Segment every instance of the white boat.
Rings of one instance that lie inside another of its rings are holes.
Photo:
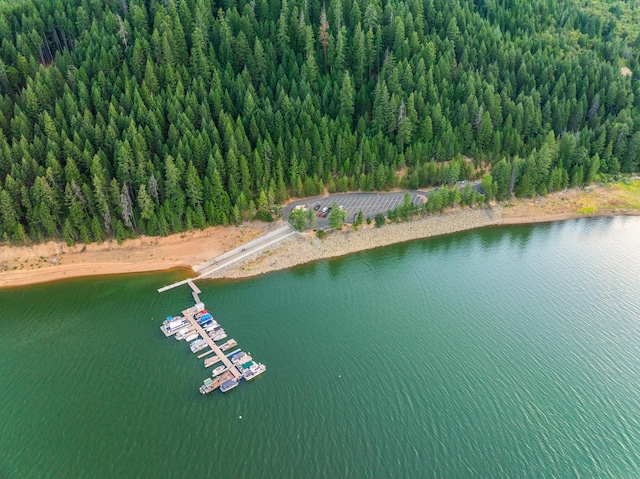
[[[176,333],[175,338],[177,340],[182,340],[186,338],[189,335],[195,332],[195,331],[192,326],[188,326],[181,329]]]
[[[160,328],[167,337],[177,333],[180,329],[184,327],[189,325],[189,321],[185,318],[179,317],[173,317],[173,318],[165,320]]]
[[[232,360],[232,363],[237,366],[239,366],[248,362],[252,361],[252,357],[246,354],[242,355],[241,355]]]
[[[199,336],[198,333],[194,332],[184,338],[186,342],[190,342],[195,340],[200,337]]]
[[[220,385],[220,391],[224,393],[238,386],[238,381],[235,379],[228,379]]]
[[[203,349],[207,346],[207,342],[203,339],[199,339],[194,341],[190,344],[190,348],[193,353],[195,353]]]
[[[251,366],[243,371],[243,378],[248,381],[249,381],[266,371],[266,366],[263,364],[254,362]]]
[[[219,341],[223,340],[227,338],[227,334],[224,332],[218,334],[217,335],[212,337],[213,341]]]
[[[225,332],[225,331],[222,327],[218,326],[212,330],[208,332],[208,335],[213,338],[213,337]]]
[[[210,325],[204,328],[204,331],[207,332],[211,331],[220,325],[215,321],[212,321],[214,322]]]
[[[222,351],[226,351],[233,347],[237,346],[237,341],[234,339],[229,339],[228,341],[219,346],[220,350]]]
[[[229,355],[229,358],[233,364],[237,364],[246,362],[244,359],[248,357],[247,353],[243,352],[241,350]]]
[[[222,365],[217,367],[213,370],[212,375],[213,377],[217,376],[225,372],[227,368],[225,365]]]

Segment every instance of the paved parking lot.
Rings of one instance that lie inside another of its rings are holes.
[[[385,193],[368,193],[341,193],[331,194],[325,197],[309,198],[291,203],[286,206],[283,211],[283,219],[287,220],[293,208],[299,205],[304,205],[308,208],[313,208],[319,204],[318,210],[313,213],[318,213],[325,207],[329,207],[335,202],[343,207],[347,213],[345,223],[354,223],[358,216],[359,211],[363,211],[363,221],[369,218],[373,219],[379,213],[386,215],[388,211],[403,203],[405,192]],[[429,193],[422,191],[410,191],[411,197],[414,204],[418,206],[422,205]],[[328,222],[328,217],[316,217],[318,225],[318,229],[326,229],[329,227]]]

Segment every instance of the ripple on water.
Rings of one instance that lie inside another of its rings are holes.
[[[158,331],[159,319],[189,306],[189,291],[175,290],[158,296],[154,289],[169,282],[163,274],[81,280],[0,292],[0,379],[3,395],[0,424],[0,477],[40,477],[45,469],[50,477],[90,477],[95,470],[109,477],[198,476],[205,477],[445,477],[449,478],[522,477],[636,477],[640,469],[637,445],[640,439],[640,303],[637,299],[640,218],[615,218],[507,228],[493,228],[393,246],[241,282],[202,284],[202,298],[229,334],[270,368],[264,376],[225,395],[200,396],[196,388],[209,373],[183,343],[165,339]]]

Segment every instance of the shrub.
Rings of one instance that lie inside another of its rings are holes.
[[[256,214],[256,219],[266,222],[272,222],[273,220],[271,213],[265,210],[258,210]]]

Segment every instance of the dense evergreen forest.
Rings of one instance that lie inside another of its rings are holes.
[[[482,184],[496,198],[534,195],[592,182],[597,175],[637,171],[640,163],[640,39],[618,29],[616,11],[604,19],[569,0],[293,0],[17,0],[0,2],[0,240],[18,242],[56,237],[71,243],[140,234],[164,235],[186,229],[239,222],[246,218],[270,218],[272,208],[289,196],[317,195],[326,187],[333,191],[386,189],[398,183],[397,171],[404,171],[402,185],[411,188],[451,183],[492,171]],[[621,75],[621,66],[631,67],[634,77]]]

